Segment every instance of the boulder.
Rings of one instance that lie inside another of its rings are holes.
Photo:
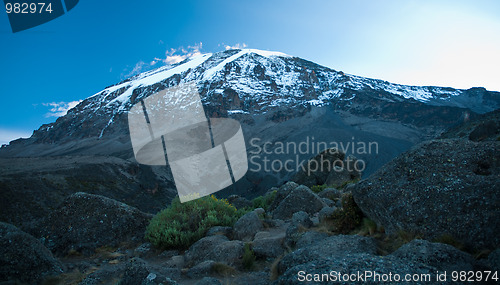
[[[294,266],[285,271],[273,284],[277,285],[302,284],[324,284],[328,283],[345,285],[356,284],[457,284],[451,282],[449,276],[446,283],[441,281],[437,282],[435,278],[436,274],[436,269],[422,264],[414,264],[392,258],[381,257],[365,253],[348,253],[341,255],[335,255],[325,256],[319,259],[305,262]],[[401,281],[405,274],[415,274],[429,276],[432,281],[406,283]],[[376,273],[383,278],[389,278],[389,273],[394,278],[397,273],[401,282],[383,282],[379,280],[375,280],[373,276],[368,279],[367,272]],[[356,282],[352,281],[347,281],[348,276],[353,276],[356,278],[361,274],[364,279]],[[305,282],[305,280],[311,280],[311,282]]]
[[[344,162],[345,154],[339,150],[335,148],[331,148],[325,150],[314,157],[304,164],[299,170],[292,180],[299,184],[305,185],[309,187],[316,185],[324,185],[330,173],[335,166],[343,168]]]
[[[193,244],[185,254],[186,266],[192,266],[207,260],[224,263],[228,265],[234,265],[240,262],[244,251],[244,243],[237,240],[229,241],[226,236],[218,235],[205,237]]]
[[[253,239],[255,234],[259,231],[261,231],[264,227],[262,220],[259,217],[254,211],[244,214],[234,225],[233,230],[233,235],[234,239],[242,240],[245,241],[249,241]]]
[[[446,235],[450,236],[472,248],[497,248],[500,242],[500,191],[500,141],[473,142],[465,139],[443,139],[425,142],[396,158],[368,178],[350,188],[357,204],[368,217],[384,227],[387,233],[395,233],[401,230],[418,233],[425,239],[430,240]]]
[[[236,208],[239,209],[247,208],[248,207],[252,207],[252,202],[245,198],[238,195],[232,195],[227,198],[227,201]]]
[[[51,252],[38,240],[32,236],[20,230],[16,227],[10,224],[0,222],[0,283],[6,281],[10,281],[14,284],[20,283],[37,284],[41,283],[44,278],[51,275],[61,274],[63,270],[62,264],[58,260],[54,258]]]
[[[285,237],[285,233],[277,234],[274,235],[268,232],[260,232],[256,234],[256,235],[254,240],[252,244],[252,249],[257,257],[271,258],[275,258],[283,254],[284,250],[283,245],[283,241]]]
[[[86,255],[94,254],[96,248],[103,246],[117,247],[122,242],[134,243],[139,244],[143,242],[145,230],[152,216],[120,202],[102,196],[83,193],[79,192],[71,195],[64,200],[62,204],[47,217],[42,223],[40,228],[37,232],[38,236],[42,237],[46,246],[58,255],[65,256],[71,249]]]
[[[355,178],[351,177],[351,173],[345,168],[335,166],[331,172],[329,174],[324,184],[334,187],[342,187],[354,179]]]
[[[311,191],[308,187],[302,185],[295,188],[289,192],[272,213],[272,217],[275,219],[290,219],[295,212],[303,211],[309,214],[314,214],[321,210],[326,205],[318,195]]]
[[[283,273],[294,266],[305,263],[327,258],[336,255],[343,256],[349,254],[359,253],[370,254],[375,254],[377,250],[376,243],[374,239],[367,237],[363,237],[355,235],[338,235],[326,238],[309,246],[302,247],[285,256],[278,264],[278,269],[279,273]]]
[[[270,212],[274,211],[279,205],[286,197],[291,191],[299,186],[297,183],[290,181],[281,186],[278,190],[272,190],[277,192],[275,198],[267,210]]]
[[[318,214],[319,223],[322,223],[326,221],[337,209],[338,208],[334,206],[332,207],[324,207]]]
[[[335,201],[341,198],[342,194],[343,193],[339,190],[334,188],[327,188],[325,189],[319,193],[317,195],[323,198],[327,198],[331,200]]]
[[[303,211],[299,211],[301,212],[294,213],[291,220],[290,224],[286,230],[286,242],[285,240],[286,245],[291,247],[295,245],[295,244],[302,234],[304,230],[313,226],[313,221],[310,219],[308,214]]]
[[[324,203],[329,207],[335,206],[336,203],[332,200],[327,198],[321,198]]]
[[[213,274],[214,268],[214,267],[217,263],[215,261],[211,260],[205,260],[207,261],[203,261],[189,269],[186,274],[188,277],[193,278],[205,277]]]
[[[394,252],[391,255],[399,259],[405,260],[412,263],[420,263],[447,271],[447,272],[456,271],[468,271],[473,270],[473,258],[468,254],[457,249],[450,245],[439,243],[434,243],[423,240],[416,239],[402,246]]]
[[[233,233],[233,228],[231,227],[219,226],[215,226],[211,228],[210,228],[207,233],[206,236],[219,235],[223,235],[229,238],[231,238]]]
[[[318,232],[313,230],[305,232],[301,237],[300,237],[296,243],[296,248],[300,248],[313,245],[321,242],[325,239],[329,237],[329,234],[322,232]]]

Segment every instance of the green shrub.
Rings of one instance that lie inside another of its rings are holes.
[[[256,198],[252,200],[253,207],[254,209],[258,208],[262,208],[267,211],[269,207],[273,202],[275,199],[277,194],[277,190],[275,190],[263,196],[256,197]]]
[[[187,202],[181,204],[178,196],[174,199],[169,207],[159,212],[150,222],[146,230],[146,239],[156,246],[164,249],[175,248],[184,249],[203,237],[210,228],[214,226],[232,226],[241,215],[241,213],[224,199],[218,199],[212,195]]]
[[[366,231],[369,235],[373,235],[377,230],[377,224],[372,220],[368,218],[363,218],[362,221],[363,227],[363,231]]]
[[[321,185],[315,185],[310,188],[314,193],[319,193],[323,191],[324,189],[329,188],[329,186],[325,184]]]
[[[254,267],[254,263],[256,259],[256,257],[253,251],[250,247],[250,244],[248,243],[247,242],[244,246],[244,252],[242,260],[243,266],[243,268],[247,270],[250,270]]]
[[[351,193],[347,193],[342,196],[342,207],[334,212],[327,220],[327,222],[332,224],[334,228],[333,231],[343,234],[348,234],[360,225],[362,221],[363,214],[355,202],[353,197]]]

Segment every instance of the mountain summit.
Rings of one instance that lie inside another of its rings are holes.
[[[183,82],[196,82],[207,117],[229,117],[240,121],[246,138],[247,152],[255,154],[260,151],[250,162],[254,166],[242,183],[236,186],[239,191],[262,191],[269,186],[289,179],[294,174],[287,171],[264,170],[263,160],[284,162],[290,159],[297,165],[319,153],[320,149],[314,149],[314,144],[335,142],[347,146],[345,150],[348,154],[361,142],[377,142],[377,154],[357,154],[366,164],[365,175],[371,173],[398,154],[420,141],[439,135],[444,129],[482,113],[500,108],[500,93],[478,88],[463,90],[446,87],[422,87],[394,84],[386,81],[349,75],[300,58],[281,53],[251,49],[235,49],[196,56],[174,65],[166,66],[136,75],[90,96],[53,123],[41,126],[30,138],[17,140],[0,149],[0,157],[42,157],[86,155],[117,157],[135,163],[127,123],[127,113],[131,107],[150,95]],[[288,152],[276,152],[281,144],[297,145],[304,143],[313,147],[306,153]]]

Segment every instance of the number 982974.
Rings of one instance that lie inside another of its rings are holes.
[[[45,4],[47,3],[6,3],[5,7],[6,9],[7,14],[13,13],[18,14],[31,14],[40,13],[38,14],[45,13],[52,13],[53,9],[52,11],[51,3]]]

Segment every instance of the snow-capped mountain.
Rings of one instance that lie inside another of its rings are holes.
[[[439,134],[445,129],[477,115],[500,108],[500,93],[486,91],[483,87],[464,90],[441,87],[422,87],[402,85],[346,74],[303,59],[277,52],[243,49],[200,55],[181,62],[139,74],[90,96],[53,123],[41,126],[29,139],[19,139],[0,149],[0,158],[11,159],[19,168],[19,177],[32,177],[33,181],[18,183],[18,178],[12,179],[13,189],[30,189],[34,193],[39,193],[38,188],[49,189],[61,188],[61,194],[78,190],[99,194],[104,189],[113,193],[113,198],[144,208],[158,209],[176,193],[169,169],[138,165],[134,158],[129,134],[127,117],[129,109],[141,100],[159,91],[183,82],[196,82],[206,115],[210,117],[228,117],[238,120],[242,127],[249,155],[266,146],[266,154],[249,157],[249,171],[228,193],[237,193],[250,197],[260,194],[290,178],[295,173],[288,171],[276,171],[272,169],[255,169],[264,166],[265,159],[282,161],[292,160],[298,162],[315,156],[321,149],[314,148],[305,153],[277,153],[278,142],[296,144],[307,142],[310,147],[317,143],[343,143],[347,145],[363,142],[377,142],[377,153],[354,154],[367,163],[364,175],[368,175],[396,156],[416,143]],[[29,175],[24,174],[25,161],[20,157],[37,157],[29,161],[37,165],[25,170]],[[138,197],[151,197],[143,205],[132,202]],[[45,180],[38,180],[32,173],[34,168]],[[56,157],[69,163],[54,163]],[[74,175],[81,172],[85,175],[74,180]],[[89,191],[89,178],[94,185]],[[116,184],[117,177],[121,177],[120,184]],[[348,147],[345,152],[354,152]]]
[[[368,96],[375,100],[386,103],[396,103],[400,102],[421,103],[430,106],[445,106],[465,108],[481,113],[493,110],[500,107],[499,93],[487,91],[479,88],[466,90],[438,87],[422,87],[401,85],[347,74],[295,57],[281,53],[250,49],[243,49],[196,56],[173,66],[167,66],[139,74],[115,85],[108,87],[84,100],[64,117],[51,124],[43,126],[35,132],[32,139],[37,142],[56,142],[74,138],[95,137],[99,138],[115,132],[114,126],[131,107],[140,100],[160,90],[183,82],[196,81],[204,104],[211,116],[230,116],[236,114],[263,114],[280,109],[308,108],[312,106],[339,105],[347,111],[359,98]],[[57,136],[57,126],[64,127],[64,133]]]

